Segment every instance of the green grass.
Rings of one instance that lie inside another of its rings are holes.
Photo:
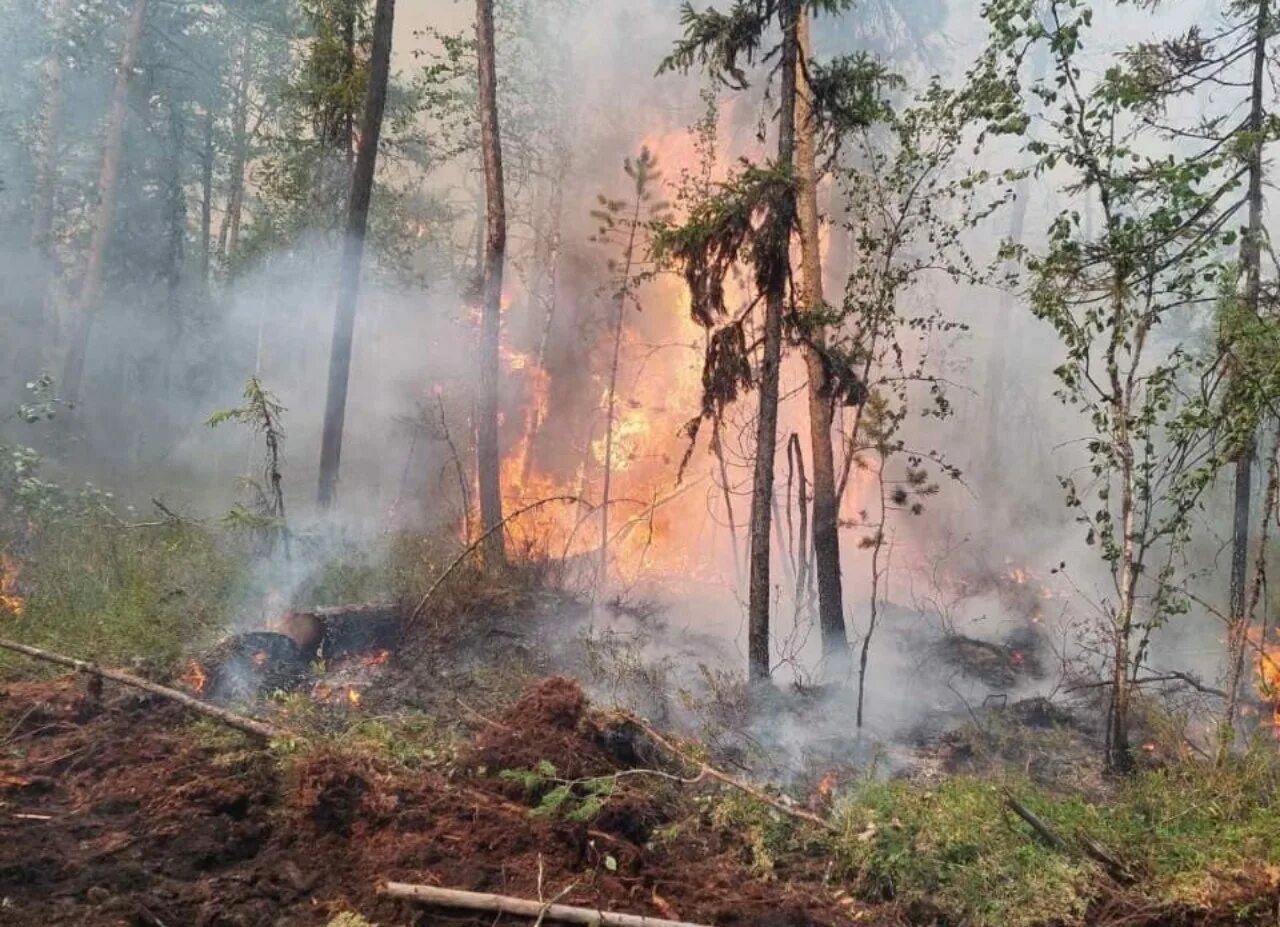
[[[1017,797],[1072,845],[1065,851],[1049,847],[1008,809],[998,782],[959,776],[930,789],[906,782],[870,783],[844,798],[835,814],[843,833],[832,845],[846,876],[863,896],[927,904],[940,910],[949,922],[987,927],[1079,922],[1107,885],[1106,878],[1082,850],[1082,834],[1125,862],[1136,880],[1133,889],[1152,903],[1192,907],[1208,906],[1229,895],[1221,890],[1237,876],[1256,875],[1266,867],[1280,865],[1280,817],[1274,804],[1280,768],[1273,746],[1260,746],[1220,769],[1188,760],[1164,769],[1144,771],[1121,783],[1106,801],[1091,801],[1080,795],[1051,793],[1024,780],[1008,783]]]
[[[170,662],[186,648],[218,632],[245,591],[247,554],[242,537],[189,524],[132,530],[59,523],[41,531],[21,564],[20,589],[27,594],[23,615],[0,618],[0,635],[74,656],[118,664],[137,660]],[[18,657],[6,657],[0,669],[21,671],[27,668]]]

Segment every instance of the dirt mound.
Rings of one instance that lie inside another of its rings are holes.
[[[572,680],[562,677],[550,677],[532,684],[511,708],[500,716],[500,721],[486,726],[479,734],[468,759],[470,768],[492,774],[533,769],[548,762],[554,766],[558,777],[572,780],[607,775],[624,767],[605,747],[601,725],[587,711],[587,700],[580,686]],[[503,792],[517,798],[519,783],[508,783]]]
[[[0,766],[0,925],[107,927],[162,924],[201,927],[320,927],[341,911],[354,910],[382,924],[437,923],[492,925],[493,919],[426,910],[378,896],[380,881],[398,880],[535,898],[566,892],[565,903],[721,925],[824,927],[877,921],[844,909],[824,883],[825,860],[780,861],[771,881],[757,877],[741,836],[712,827],[678,785],[636,776],[620,779],[591,814],[538,814],[522,791],[513,800],[493,765],[484,775],[461,776],[447,765],[409,773],[335,747],[314,748],[294,758],[281,758],[218,727],[197,723],[173,704],[109,690],[99,710],[86,705],[77,681],[14,686],[0,702],[0,732],[9,731]],[[626,765],[601,746],[603,718],[590,712],[579,688],[568,679],[543,680],[475,737],[474,751],[501,751],[522,769],[551,758],[566,779],[581,773],[605,778]],[[581,793],[567,806],[580,811],[590,793]]]

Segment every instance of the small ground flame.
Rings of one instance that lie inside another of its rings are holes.
[[[0,552],[0,612],[9,612],[15,617],[21,617],[25,609],[25,600],[18,594],[17,587],[19,568],[17,562],[7,555]]]
[[[199,696],[204,693],[208,678],[203,666],[197,660],[188,660],[185,671],[178,677],[179,683]]]
[[[1257,668],[1256,687],[1259,694],[1271,704],[1273,733],[1280,738],[1280,643],[1267,641],[1261,629],[1254,629],[1249,632],[1249,638],[1256,649],[1257,657]]]

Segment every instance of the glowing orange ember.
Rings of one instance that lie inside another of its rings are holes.
[[[203,693],[207,682],[207,675],[202,665],[194,660],[188,660],[186,668],[182,674],[178,677],[178,681],[187,688],[198,695]]]
[[[363,658],[364,665],[372,667],[382,666],[386,664],[390,657],[390,651],[384,649],[376,652]]]
[[[346,693],[349,704],[353,707],[359,707],[362,700],[362,696],[359,690],[353,687],[348,687]]]
[[[16,562],[6,554],[0,552],[0,612],[7,611],[16,617],[21,617],[26,609],[24,600],[17,592],[17,582],[19,570]]]

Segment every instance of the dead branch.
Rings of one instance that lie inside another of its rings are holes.
[[[645,916],[619,913],[499,895],[393,882],[386,882],[380,889],[380,893],[389,897],[450,908],[510,914],[540,920],[550,920],[568,924],[595,925],[599,927],[700,927],[695,924]]]
[[[674,757],[698,769],[700,775],[705,775],[742,792],[784,814],[817,826],[828,831],[837,832],[837,828],[832,823],[817,815],[799,808],[790,806],[757,788],[692,757],[665,738],[647,723],[632,715],[623,715],[627,720],[633,723],[657,744]]]
[[[579,496],[561,495],[540,500],[523,507],[507,516],[484,532],[464,549],[458,556],[432,584],[417,605],[405,623],[402,633],[403,639],[416,623],[426,606],[437,590],[450,575],[459,566],[494,533],[504,529],[506,525],[515,519],[532,510],[554,502],[565,502],[583,504],[583,500]]]
[[[1071,853],[1072,845],[1048,824],[1023,804],[1008,787],[1001,786],[1001,790],[1007,806],[1020,818],[1052,849],[1065,853]],[[1084,854],[1102,867],[1105,872],[1119,884],[1130,884],[1133,880],[1133,876],[1122,861],[1087,835],[1081,832],[1076,835]]]
[[[93,663],[65,656],[7,640],[0,639],[0,648],[25,655],[35,659],[64,666],[93,677],[103,678],[157,695],[244,732],[266,740],[276,739],[289,732],[263,721],[247,717],[207,703],[180,691],[158,684],[124,671],[101,667]]]

